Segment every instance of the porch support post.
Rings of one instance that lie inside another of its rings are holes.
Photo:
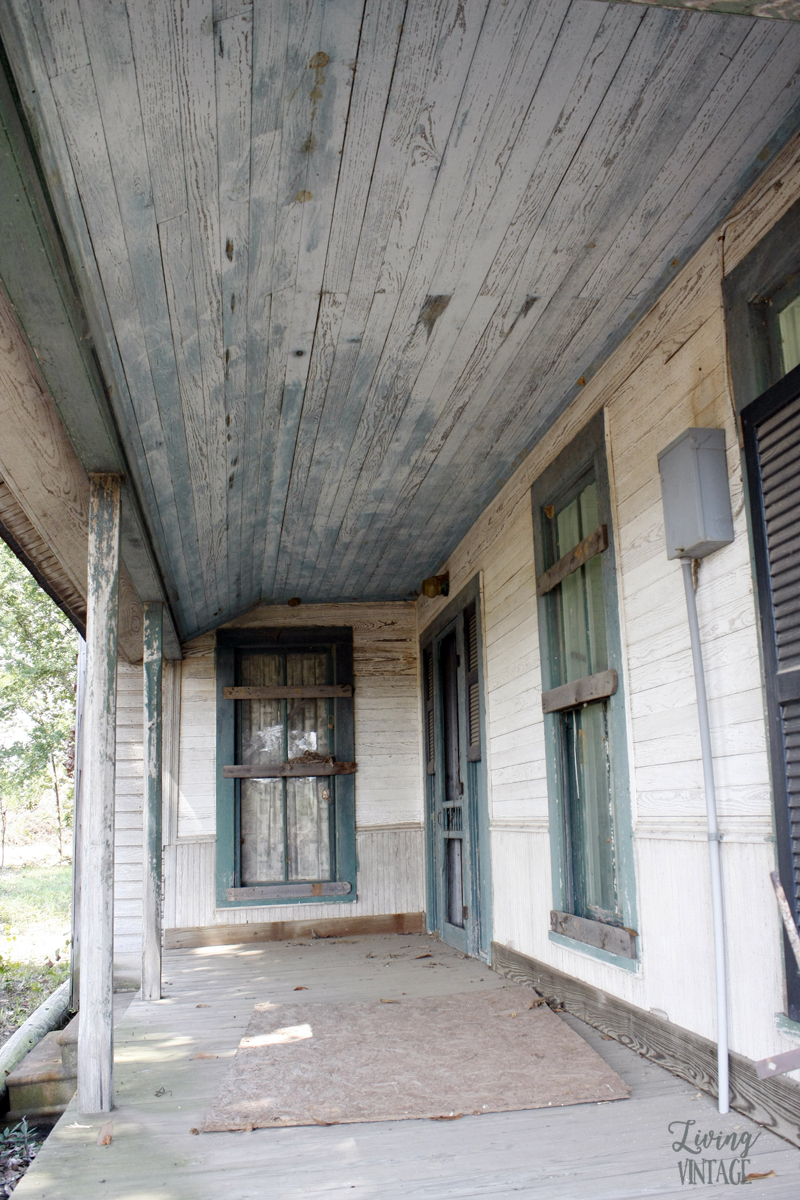
[[[90,479],[87,597],[87,664],[83,732],[81,896],[80,915],[80,1014],[78,1056],[78,1109],[84,1113],[110,1112],[113,1104],[113,944],[115,738],[117,650],[119,594],[120,478],[112,474],[91,474]]]
[[[144,784],[143,807],[143,918],[142,967],[142,999],[152,1001],[161,999],[162,950],[161,945],[162,839],[162,651],[163,605],[158,602],[145,602],[143,606],[144,618]]]

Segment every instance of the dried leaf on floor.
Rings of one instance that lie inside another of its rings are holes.
[[[101,1127],[96,1140],[96,1144],[99,1146],[106,1146],[111,1144],[113,1136],[113,1121],[108,1121]]]
[[[452,1121],[457,1120],[462,1118],[464,1114],[462,1113],[456,1113],[458,1114],[441,1115],[432,1117],[429,1119],[436,1121]]]
[[[303,990],[309,990],[309,988],[305,985],[299,985],[292,989],[296,991]]]

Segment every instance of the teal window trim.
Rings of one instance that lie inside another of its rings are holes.
[[[334,648],[334,684],[353,684],[352,629],[348,627],[289,629],[217,630],[216,671],[217,733],[216,740],[216,908],[221,909],[352,903],[358,899],[355,806],[355,775],[332,776],[335,800],[334,868],[331,879],[352,884],[350,892],[340,896],[228,900],[227,889],[237,886],[240,870],[237,813],[237,781],[223,777],[223,765],[235,763],[236,743],[236,702],[225,698],[223,688],[235,685],[235,658],[237,650],[268,650],[279,646],[281,650],[302,650],[326,645]],[[341,761],[355,761],[353,698],[335,698],[334,703],[335,757]]]
[[[532,486],[535,572],[538,579],[550,564],[546,559],[545,506],[576,488],[581,480],[593,474],[597,487],[600,522],[607,527],[608,547],[601,555],[607,643],[608,667],[617,671],[618,689],[608,702],[610,785],[616,855],[618,900],[623,926],[638,929],[632,816],[630,797],[626,709],[617,588],[615,544],[605,447],[604,412],[600,412],[547,468]],[[568,850],[565,823],[565,778],[562,755],[562,742],[558,712],[544,715],[554,910],[569,911],[570,897],[567,861]],[[537,602],[543,692],[562,682],[554,678],[552,665],[556,657],[551,607],[544,595]],[[550,932],[550,940],[628,969],[636,969],[637,961],[600,951],[577,940]],[[640,941],[637,937],[637,957],[641,956]]]

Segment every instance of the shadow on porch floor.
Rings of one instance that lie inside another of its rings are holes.
[[[192,1135],[214,1095],[257,1001],[294,1002],[300,985],[304,1004],[378,999],[387,995],[432,996],[508,985],[486,966],[424,936],[388,936],[169,951],[164,958],[165,999],[155,1004],[134,999],[119,1020],[116,1036],[116,1108],[111,1146],[95,1145],[102,1117],[81,1117],[72,1104],[14,1194],[21,1200],[237,1200],[248,1198],[389,1200],[522,1196],[575,1200],[685,1194],[678,1164],[689,1156],[673,1151],[669,1123],[695,1121],[692,1131],[759,1130],[736,1112],[720,1118],[713,1100],[570,1016],[564,1017],[631,1087],[631,1100],[469,1117],[450,1123],[411,1121]],[[800,1192],[800,1152],[764,1130],[753,1148],[748,1170],[776,1174],[751,1184],[750,1198],[796,1199]],[[693,1186],[694,1194],[739,1195],[729,1185]],[[432,959],[414,957],[429,947]]]

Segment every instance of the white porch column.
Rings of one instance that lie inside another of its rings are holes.
[[[158,602],[144,602],[144,680],[143,690],[144,710],[143,869],[142,999],[147,1000],[161,999],[161,901],[162,879],[162,647],[163,605]]]
[[[108,1112],[113,1106],[113,932],[115,739],[120,523],[120,477],[110,474],[91,474],[90,479],[87,609],[87,664],[83,733],[81,894],[80,915],[80,1012],[78,1058],[78,1109],[84,1113]]]

